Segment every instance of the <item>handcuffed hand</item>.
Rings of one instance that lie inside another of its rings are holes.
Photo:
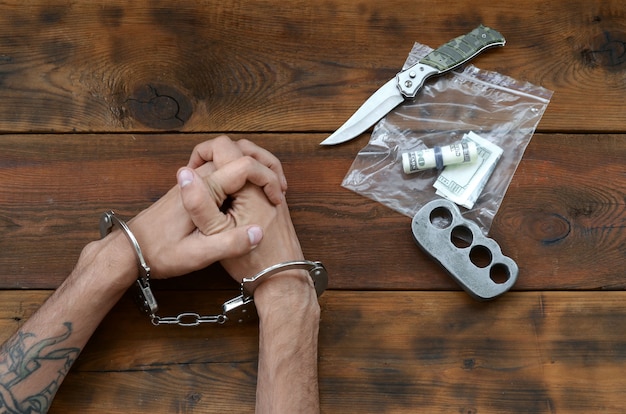
[[[243,194],[255,194],[254,204],[263,202],[269,206],[283,204],[286,185],[280,162],[268,152],[252,144],[238,146],[237,159],[233,159],[230,139],[221,137],[199,145],[194,151],[190,160],[190,168],[183,168],[177,173],[178,184],[152,206],[140,213],[128,223],[138,241],[154,278],[165,278],[182,275],[208,266],[217,261],[238,257],[248,253],[257,246],[263,237],[263,229],[267,223],[248,220],[220,211],[230,194],[238,194],[242,188],[251,188]],[[215,162],[199,162],[198,154],[206,154],[207,149]],[[201,175],[207,176],[208,187],[202,183]],[[235,205],[240,205],[242,201],[237,195]],[[202,216],[201,228],[195,223]]]
[[[178,177],[186,177],[181,192],[183,203],[195,225],[202,234],[209,236],[241,228],[254,229],[259,225],[263,233],[263,240],[253,249],[242,255],[224,257],[221,262],[226,271],[238,282],[278,263],[303,259],[302,251],[290,217],[287,204],[282,193],[276,194],[273,187],[268,189],[274,177],[264,176],[266,182],[259,176],[248,174],[247,180],[242,176],[236,178],[237,171],[244,170],[248,171],[257,170],[251,165],[262,165],[272,170],[279,178],[283,191],[287,187],[279,160],[267,151],[246,140],[233,141],[226,137],[220,138],[202,143],[194,149],[188,167],[179,170]],[[208,163],[212,172],[204,178],[202,170]],[[215,206],[227,203],[228,207],[217,213]]]

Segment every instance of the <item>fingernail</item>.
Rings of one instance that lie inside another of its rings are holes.
[[[287,188],[288,186],[287,180],[285,176],[283,174],[281,178],[282,186],[283,188]]]
[[[192,182],[193,182],[194,177],[193,172],[189,169],[184,168],[186,169],[181,169],[178,175],[178,182],[181,188],[186,186]]]
[[[253,226],[248,229],[248,235],[251,245],[256,246],[261,240],[263,235],[262,230],[261,228],[257,226]]]

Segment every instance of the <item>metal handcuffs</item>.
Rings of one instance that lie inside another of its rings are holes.
[[[295,269],[307,270],[314,284],[318,298],[324,292],[328,283],[327,271],[321,262],[315,262],[306,260],[285,262],[270,267],[249,278],[244,278],[241,284],[241,294],[227,301],[222,304],[222,313],[218,315],[202,316],[194,312],[185,312],[173,317],[162,317],[157,315],[158,305],[150,286],[150,269],[145,260],[138,242],[134,235],[126,223],[117,217],[113,211],[109,211],[102,214],[100,221],[100,233],[102,238],[108,235],[116,224],[122,230],[135,250],[139,269],[139,275],[135,284],[137,300],[141,310],[148,315],[154,325],[163,325],[196,326],[202,323],[213,323],[224,324],[228,322],[235,321],[242,323],[257,317],[256,308],[254,304],[252,293],[261,282],[275,274],[283,271]]]

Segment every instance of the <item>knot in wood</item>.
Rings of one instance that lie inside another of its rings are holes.
[[[136,89],[127,101],[127,104],[132,117],[144,125],[154,129],[170,130],[180,128],[186,123],[191,116],[192,112],[192,105],[188,97],[176,89],[167,85],[147,84]]]
[[[593,40],[593,45],[592,50],[587,49],[583,50],[581,54],[584,62],[592,67],[599,66],[614,70],[623,70],[626,60],[626,34],[618,32],[604,32]]]
[[[544,245],[553,245],[565,240],[571,231],[571,224],[566,218],[559,214],[555,213],[538,215],[528,222],[528,230],[534,239],[539,241]]]

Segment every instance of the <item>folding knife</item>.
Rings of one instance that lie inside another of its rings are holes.
[[[505,39],[497,30],[481,25],[469,33],[460,36],[431,52],[414,65],[400,72],[379,89],[337,130],[320,144],[323,145],[334,145],[348,141],[356,137],[365,131],[406,99],[411,99],[415,97],[427,78],[448,72],[464,64],[489,47],[505,45]]]

